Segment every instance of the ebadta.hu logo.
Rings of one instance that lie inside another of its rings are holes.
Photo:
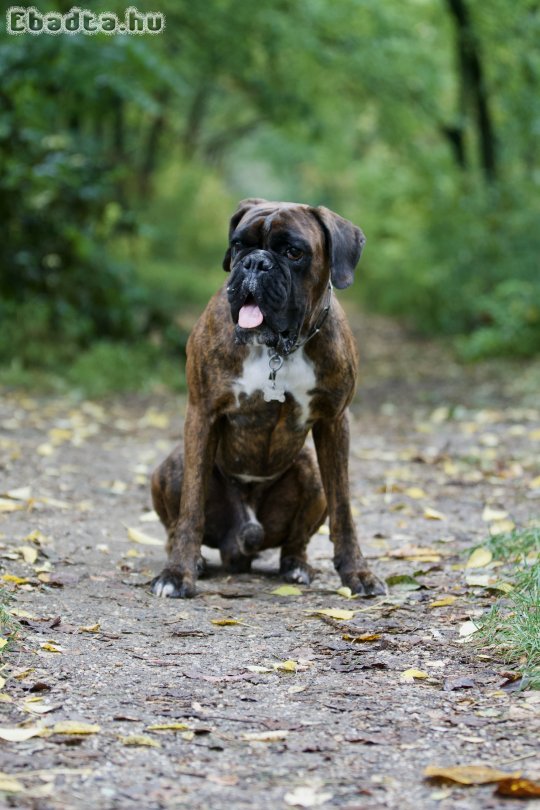
[[[73,6],[65,15],[58,12],[42,13],[34,7],[13,6],[6,12],[6,25],[7,33],[13,35],[31,34],[35,35],[46,34],[81,34],[91,35],[102,33],[111,35],[118,34],[158,34],[164,32],[166,21],[165,15],[159,12],[140,12],[134,7],[126,8],[123,19],[113,12],[96,13]]]

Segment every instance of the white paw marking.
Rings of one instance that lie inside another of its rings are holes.
[[[156,596],[161,597],[166,597],[171,596],[175,589],[173,583],[168,582],[164,583],[160,580],[161,581],[156,582],[153,589]]]
[[[300,568],[296,568],[289,574],[289,578],[293,581],[302,584],[309,584],[309,577],[306,571]]]

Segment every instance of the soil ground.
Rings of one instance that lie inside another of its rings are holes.
[[[443,348],[407,337],[397,325],[371,317],[357,326],[364,359],[362,383],[352,411],[351,479],[354,511],[363,550],[380,577],[413,576],[416,582],[398,581],[383,599],[351,600],[339,594],[328,536],[320,532],[310,544],[310,560],[320,573],[298,596],[278,596],[277,554],[262,557],[251,575],[227,576],[212,551],[210,577],[200,582],[198,597],[189,601],[156,599],[147,586],[164,562],[163,546],[131,541],[128,527],[163,541],[163,530],[150,511],[148,474],[181,437],[182,398],[163,393],[149,398],[129,397],[98,403],[70,398],[38,398],[6,391],[0,403],[1,504],[0,523],[0,571],[23,629],[5,656],[1,726],[44,726],[55,733],[18,742],[0,742],[1,772],[19,780],[0,796],[0,806],[56,810],[62,808],[276,808],[296,806],[462,810],[503,807],[516,801],[494,796],[494,785],[462,786],[427,781],[422,774],[427,765],[483,764],[539,779],[540,693],[503,689],[506,668],[494,651],[482,650],[461,632],[494,601],[493,591],[467,582],[467,576],[496,574],[496,569],[465,570],[470,548],[511,520],[521,526],[538,517],[540,492],[530,485],[539,474],[540,415],[535,397],[538,368],[526,363],[461,368]],[[54,725],[66,720],[99,726],[94,734],[56,733]],[[321,609],[354,610],[352,618],[341,621],[315,613]],[[403,671],[416,668],[428,677],[406,681]],[[156,724],[177,726],[164,731],[148,729]],[[214,624],[231,618],[238,624]]]

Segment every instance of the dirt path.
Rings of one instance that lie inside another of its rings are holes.
[[[262,558],[253,575],[229,577],[215,567],[194,601],[157,600],[146,586],[163,561],[163,548],[130,541],[126,526],[162,540],[161,526],[149,520],[148,473],[180,436],[182,402],[166,396],[99,403],[5,394],[0,404],[0,490],[20,497],[1,501],[0,520],[0,568],[25,632],[5,657],[1,726],[45,726],[56,733],[16,742],[0,742],[0,789],[11,775],[11,792],[0,793],[0,806],[32,808],[276,808],[296,806],[462,810],[504,807],[511,801],[493,796],[493,786],[463,787],[431,783],[422,778],[425,766],[482,763],[539,778],[539,693],[512,693],[501,689],[504,667],[496,658],[480,657],[460,630],[493,600],[486,588],[468,585],[465,578],[466,549],[481,541],[496,518],[523,525],[538,516],[539,492],[528,485],[539,473],[540,415],[533,399],[537,368],[506,369],[503,385],[498,365],[463,371],[440,349],[406,340],[398,328],[370,319],[359,332],[367,350],[363,388],[353,410],[351,466],[355,513],[364,550],[381,576],[411,575],[416,581],[391,586],[389,598],[371,601],[349,600],[335,592],[340,585],[331,565],[332,549],[324,533],[313,539],[309,556],[321,574],[300,596],[277,596],[276,556]],[[61,733],[60,721],[98,725],[93,734]],[[353,617],[342,622],[315,614],[318,609],[352,610]],[[407,682],[401,673],[418,669],[428,677]],[[149,730],[155,724],[173,725],[167,730]],[[236,619],[238,624],[214,624],[222,619]],[[486,506],[507,516],[483,513]]]

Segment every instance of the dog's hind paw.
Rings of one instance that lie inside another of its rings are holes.
[[[171,569],[165,568],[160,574],[152,580],[151,587],[154,594],[159,597],[182,598],[191,598],[195,596],[196,590],[194,581]]]
[[[281,561],[280,568],[280,573],[284,580],[289,583],[309,585],[313,577],[314,573],[313,569],[307,563],[297,559],[291,558],[285,558]]]
[[[341,581],[344,586],[348,586],[355,595],[367,597],[373,597],[387,594],[387,588],[385,583],[373,574],[368,568],[357,571],[341,573]]]

